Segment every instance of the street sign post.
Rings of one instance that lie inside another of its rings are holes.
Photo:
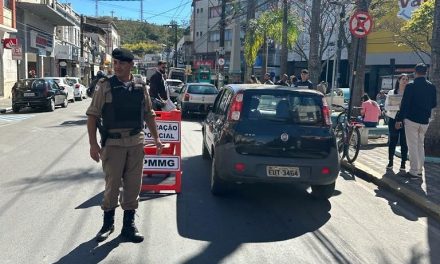
[[[368,12],[362,11],[356,11],[351,17],[349,21],[349,29],[352,34],[352,36],[358,38],[356,42],[356,46],[353,67],[350,89],[350,96],[348,108],[348,112],[347,114],[348,120],[350,120],[352,111],[353,103],[354,86],[355,84],[357,66],[358,62],[360,41],[370,33],[373,26],[373,21],[371,17]]]

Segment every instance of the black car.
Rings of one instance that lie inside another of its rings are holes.
[[[22,79],[15,83],[12,89],[12,106],[13,112],[19,112],[21,108],[26,107],[40,107],[45,108],[49,111],[54,111],[56,105],[60,105],[65,108],[68,104],[67,94],[54,80],[50,79],[42,79],[36,78],[34,79]]]
[[[317,91],[306,89],[299,89],[281,86],[240,84],[240,85],[226,85],[217,96],[213,106],[202,126],[203,140],[203,158],[212,160],[211,185],[211,192],[215,195],[225,193],[233,183],[271,182],[286,183],[305,183],[311,185],[313,195],[317,197],[327,199],[332,196],[335,188],[335,182],[340,170],[340,166],[335,137],[331,127],[329,108],[323,95]]]

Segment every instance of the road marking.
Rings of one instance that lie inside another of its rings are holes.
[[[30,114],[1,114],[0,117],[0,127],[9,125],[15,123],[34,117],[36,115]]]

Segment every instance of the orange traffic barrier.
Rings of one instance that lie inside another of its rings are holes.
[[[156,118],[157,128],[160,140],[165,145],[160,155],[156,155],[157,149],[153,142],[149,129],[145,126],[144,130],[145,134],[145,141],[144,151],[145,153],[143,174],[142,191],[153,191],[157,193],[163,190],[170,190],[180,194],[181,190],[181,178],[182,174],[181,165],[181,112],[178,110],[174,110],[169,112],[160,111],[156,111]],[[173,175],[174,177],[174,181],[171,180]]]

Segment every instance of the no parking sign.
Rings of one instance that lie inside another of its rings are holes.
[[[371,17],[368,12],[360,11],[356,11],[351,17],[349,23],[349,29],[352,34],[356,37],[358,38],[362,38],[368,35],[371,31],[373,24],[372,18]]]

